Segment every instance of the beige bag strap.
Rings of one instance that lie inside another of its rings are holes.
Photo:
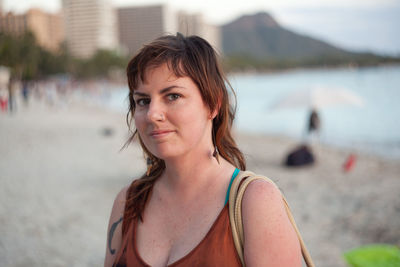
[[[265,181],[269,182],[279,189],[273,181],[268,178],[264,176],[257,175],[249,171],[240,171],[239,173],[232,183],[231,188],[229,194],[229,214],[233,237],[235,245],[237,251],[243,266],[245,266],[244,260],[243,249],[244,236],[243,231],[243,227],[241,207],[242,199],[245,191],[250,182],[257,179],[261,179]],[[282,195],[283,201],[289,218],[295,230],[299,240],[301,247],[302,254],[306,264],[309,267],[313,267],[315,266],[307,249],[299,231],[296,224],[287,202],[283,194]],[[245,179],[242,184],[241,183],[243,179]]]

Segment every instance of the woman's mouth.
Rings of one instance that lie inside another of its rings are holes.
[[[154,130],[156,131],[151,131],[149,135],[151,135],[149,136],[156,139],[161,138],[162,138],[168,135],[173,132],[175,131],[172,130]]]

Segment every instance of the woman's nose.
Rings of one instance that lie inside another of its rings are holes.
[[[147,113],[147,117],[149,121],[156,122],[164,121],[165,119],[165,117],[163,109],[161,104],[156,101],[151,101],[150,105],[149,103],[149,108]]]

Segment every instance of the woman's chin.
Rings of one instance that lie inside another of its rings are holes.
[[[155,149],[151,149],[150,152],[158,158],[164,160],[164,161],[170,159],[174,158],[179,157],[180,153],[175,149],[177,148],[169,147],[170,148],[163,147],[159,147]]]

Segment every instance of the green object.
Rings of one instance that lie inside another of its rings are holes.
[[[344,257],[348,264],[353,267],[400,267],[400,250],[397,246],[378,244],[376,245],[371,245],[365,246],[351,250],[345,253]]]

